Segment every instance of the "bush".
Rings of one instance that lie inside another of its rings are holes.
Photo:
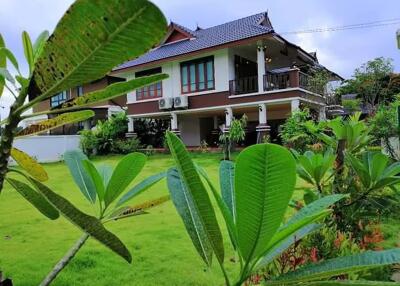
[[[117,139],[112,142],[112,146],[111,149],[112,153],[121,154],[128,154],[134,152],[136,152],[140,147],[140,140],[136,138],[130,138],[128,139]]]
[[[311,116],[310,112],[308,108],[304,108],[303,110],[295,112],[290,116],[282,126],[282,129],[279,135],[281,138],[284,145],[297,151],[301,153],[307,151],[309,146],[319,142],[318,138],[314,134],[310,132],[309,128],[307,128],[307,124],[311,121]],[[321,124],[314,126],[319,129]]]
[[[111,152],[115,152],[120,147],[125,150],[134,147],[134,143],[127,143],[132,146],[128,146],[122,147],[121,145],[125,143],[120,142],[116,143],[116,141],[125,141],[125,135],[127,131],[128,118],[124,112],[122,112],[112,116],[106,121],[99,121],[96,126],[94,130],[85,130],[80,132],[81,138],[81,145],[82,149],[87,155],[96,154],[107,154]],[[116,147],[113,146],[117,143]],[[120,153],[119,151],[116,153]]]

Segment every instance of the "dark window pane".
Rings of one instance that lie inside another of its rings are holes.
[[[191,64],[190,67],[190,87],[191,91],[195,91],[196,89],[196,66],[195,64]]]

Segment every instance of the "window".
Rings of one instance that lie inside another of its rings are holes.
[[[214,61],[213,57],[208,57],[193,61],[181,63],[181,87],[182,93],[186,93],[195,92],[214,89]]]
[[[76,92],[78,97],[83,95],[83,87],[82,86],[78,86],[76,89]]]
[[[68,95],[69,95],[68,91],[63,91],[56,95],[52,97],[51,96],[50,103],[51,107],[55,107],[63,103],[68,99]]]
[[[162,97],[162,82],[158,82],[153,84],[136,90],[136,94],[137,100],[149,99]],[[157,74],[162,72],[161,66],[160,68],[156,68],[139,72],[138,71],[135,75],[136,78]]]

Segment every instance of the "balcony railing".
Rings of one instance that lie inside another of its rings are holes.
[[[318,86],[315,82],[311,80],[311,76],[307,74],[302,72],[298,69],[287,69],[287,71],[279,72],[267,72],[263,77],[263,81],[264,91],[270,91],[286,89],[291,88],[301,88],[321,95],[325,95],[324,87]],[[240,78],[236,80],[231,80],[229,83],[230,95],[236,95],[254,93],[258,93],[258,76],[253,76],[251,77]]]
[[[246,77],[240,78],[236,80],[230,80],[229,84],[230,94],[233,95],[237,95],[250,93],[254,93],[258,92],[258,78],[257,76],[254,76],[250,77]]]
[[[265,91],[269,91],[281,89],[285,89],[290,87],[290,82],[289,73],[286,72],[276,73],[267,72],[264,76],[264,89]]]

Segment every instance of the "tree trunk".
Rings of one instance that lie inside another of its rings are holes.
[[[46,277],[41,283],[40,286],[47,286],[51,284],[52,282],[57,276],[68,264],[72,259],[85,243],[89,237],[90,236],[86,233],[81,236],[81,237],[66,254],[54,267],[53,269]]]

